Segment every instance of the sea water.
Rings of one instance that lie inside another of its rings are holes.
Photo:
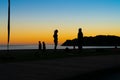
[[[38,49],[38,45],[10,45],[9,48],[11,50],[24,49]],[[0,45],[0,50],[7,50],[7,45]],[[54,45],[46,45],[46,49],[54,49]],[[65,47],[58,45],[57,48],[60,49],[65,49]]]
[[[10,45],[9,48],[10,50],[23,49],[38,49],[38,45]],[[83,46],[83,49],[90,49],[103,48],[115,48],[115,46]],[[70,49],[74,49],[73,48],[72,46],[64,46],[58,45],[57,48],[60,49],[65,49],[67,47]],[[5,45],[0,45],[0,50],[7,50],[7,46]],[[46,49],[54,49],[54,45],[46,45]],[[117,47],[120,48],[120,46]],[[76,49],[78,48],[77,46]]]

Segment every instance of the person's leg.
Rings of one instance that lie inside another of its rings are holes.
[[[57,42],[55,42],[55,51],[57,48]]]

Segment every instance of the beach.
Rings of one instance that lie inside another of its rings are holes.
[[[0,51],[0,61],[1,59],[0,66],[0,80],[80,80],[89,80],[89,78],[95,78],[91,80],[96,80],[96,78],[101,77],[104,72],[105,71],[109,72],[108,71],[112,72],[114,69],[118,69],[119,71],[120,61],[119,49],[97,49],[98,50],[92,49],[89,50],[84,50],[81,52],[80,52],[77,50],[68,50],[70,51],[60,50],[55,51],[53,50],[47,50],[46,52],[35,50],[20,50]],[[96,72],[100,72],[96,75]],[[94,76],[99,76],[97,77]],[[101,72],[99,71],[103,71]],[[92,75],[90,74],[94,74]],[[5,57],[6,56],[8,57]]]

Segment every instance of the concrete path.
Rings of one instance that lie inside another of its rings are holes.
[[[27,62],[11,63],[5,63],[0,64],[0,80],[59,80],[61,79],[73,77],[77,75],[82,74],[93,71],[109,68],[113,67],[118,66],[120,65],[120,55],[111,55],[107,56],[96,56],[84,57],[80,57],[66,58],[62,59],[46,60],[37,61]]]

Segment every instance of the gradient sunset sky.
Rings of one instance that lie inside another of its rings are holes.
[[[88,36],[105,35],[113,35],[120,36],[120,0],[11,0],[11,35],[10,44],[37,44],[39,40],[40,41],[44,41],[48,44],[53,44],[53,33],[55,29],[58,29],[59,31],[58,36],[59,34],[59,44],[63,43],[66,39],[72,39],[77,37],[78,28],[82,28],[83,30],[84,36]],[[0,44],[7,44],[7,10],[8,0],[0,0]]]

